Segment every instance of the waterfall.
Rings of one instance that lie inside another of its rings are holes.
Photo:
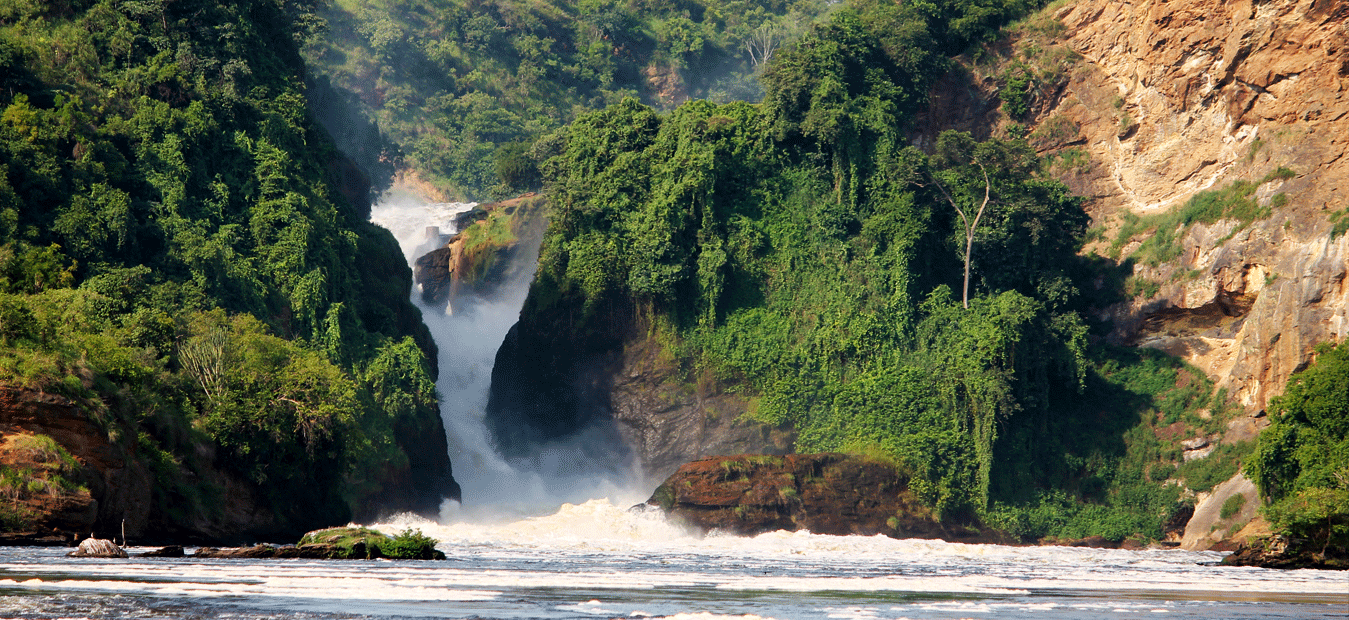
[[[500,283],[488,297],[481,297],[468,286],[445,307],[427,306],[415,286],[411,299],[420,309],[439,350],[437,388],[455,478],[462,488],[464,506],[449,501],[442,509],[442,523],[466,518],[478,521],[553,513],[562,502],[577,503],[605,497],[623,506],[647,499],[638,486],[641,478],[634,463],[599,462],[585,448],[594,438],[583,437],[539,447],[529,459],[508,461],[496,450],[484,419],[496,353],[510,328],[517,321],[537,265],[538,239],[514,253],[512,260],[521,261],[520,268],[508,269],[510,280]],[[472,209],[477,203],[429,203],[411,194],[391,191],[372,208],[370,221],[393,232],[410,264],[424,254],[441,246],[447,236],[455,233],[454,216]]]

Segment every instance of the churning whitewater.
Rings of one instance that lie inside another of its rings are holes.
[[[512,326],[517,320],[534,274],[539,249],[537,244],[514,254],[513,260],[522,262],[524,268],[503,270],[512,278],[495,286],[491,297],[481,297],[469,287],[443,307],[427,306],[415,285],[411,296],[438,345],[440,374],[437,383],[452,465],[463,492],[464,507],[449,501],[444,509],[444,519],[472,516],[479,518],[534,515],[552,511],[563,502],[579,502],[601,497],[634,502],[646,499],[638,485],[636,464],[597,461],[590,436],[536,448],[534,458],[508,462],[498,454],[484,420],[496,352]],[[477,203],[429,203],[407,194],[391,194],[372,209],[371,221],[393,232],[411,266],[422,255],[439,247],[446,237],[456,233],[455,216],[473,209]]]
[[[561,620],[608,618],[665,618],[681,620],[743,620],[1058,619],[1161,617],[1214,619],[1342,618],[1349,601],[1344,573],[1310,570],[1283,571],[1215,565],[1222,553],[1167,550],[1110,550],[1060,547],[1017,547],[779,532],[749,538],[694,534],[645,507],[630,507],[652,490],[635,485],[630,463],[616,467],[586,461],[582,451],[562,444],[540,452],[549,456],[512,464],[496,455],[482,421],[495,351],[519,312],[530,277],[522,277],[493,299],[458,299],[454,308],[422,308],[441,350],[439,386],[455,474],[464,490],[465,507],[448,506],[438,522],[404,516],[373,526],[390,534],[414,527],[439,540],[448,561],[346,561],[137,558],[110,561],[67,558],[64,549],[0,547],[0,618],[384,618],[481,618]],[[452,233],[453,216],[473,205],[428,205],[406,196],[384,201],[371,218],[395,232],[410,259],[426,249],[426,226]]]

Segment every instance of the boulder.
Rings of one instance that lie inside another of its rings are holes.
[[[659,507],[676,519],[705,531],[715,530],[748,536],[775,530],[806,530],[819,534],[844,535],[850,534],[952,540],[967,542],[1011,542],[999,533],[980,531],[971,523],[940,523],[907,487],[907,477],[891,463],[864,456],[824,453],[818,454],[718,456],[695,461],[683,465],[657,489],[647,503]]]
[[[128,554],[125,551],[110,540],[101,539],[87,538],[80,543],[77,550],[69,553],[68,557],[89,557],[112,558],[127,558]]]
[[[138,554],[136,557],[161,557],[178,558],[185,557],[185,552],[183,547],[179,545],[172,545],[163,548]]]

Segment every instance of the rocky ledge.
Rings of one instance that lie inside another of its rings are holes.
[[[1222,564],[1233,566],[1254,566],[1268,568],[1291,569],[1305,568],[1324,569],[1349,570],[1349,550],[1339,546],[1317,544],[1309,540],[1290,537],[1276,534],[1251,540],[1243,544],[1235,551],[1223,559]]]
[[[714,530],[748,536],[776,530],[805,530],[819,534],[842,535],[885,535],[898,538],[919,538],[966,542],[1012,542],[1001,534],[979,529],[975,523],[955,524],[938,522],[907,487],[906,478],[889,462],[862,456],[827,453],[778,456],[752,455],[710,457],[684,464],[656,490],[647,503],[661,508],[673,518],[708,532]]]

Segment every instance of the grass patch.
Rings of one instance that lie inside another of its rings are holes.
[[[1153,297],[1160,291],[1160,284],[1157,282],[1148,278],[1140,276],[1132,276],[1125,280],[1125,293],[1132,298],[1141,298],[1148,299]]]
[[[1329,218],[1333,225],[1330,235],[1332,241],[1342,234],[1349,230],[1349,207],[1330,213]]]
[[[1236,444],[1220,446],[1206,457],[1186,462],[1178,468],[1177,476],[1185,481],[1187,487],[1197,492],[1207,492],[1217,485],[1230,479],[1240,470],[1244,462],[1254,449],[1254,442],[1248,441]]]
[[[1042,159],[1043,170],[1051,172],[1066,172],[1085,173],[1090,171],[1091,167],[1090,155],[1086,149],[1081,147],[1069,147],[1047,156]],[[1100,236],[1103,236],[1103,230]]]
[[[1277,194],[1267,207],[1260,206],[1254,195],[1259,186],[1271,181],[1291,179],[1296,174],[1288,168],[1280,167],[1256,182],[1238,180],[1222,188],[1197,193],[1180,208],[1166,213],[1144,217],[1124,212],[1121,229],[1110,246],[1111,258],[1118,258],[1123,246],[1136,235],[1149,231],[1153,233],[1131,254],[1150,267],[1174,260],[1181,255],[1180,241],[1191,226],[1197,223],[1211,224],[1224,219],[1236,220],[1238,224],[1231,234],[1235,234],[1257,220],[1271,217],[1273,209],[1285,205],[1289,199],[1284,193]]]
[[[1237,494],[1228,498],[1224,503],[1220,511],[1220,518],[1225,520],[1233,517],[1243,508],[1247,501],[1245,495]]]

